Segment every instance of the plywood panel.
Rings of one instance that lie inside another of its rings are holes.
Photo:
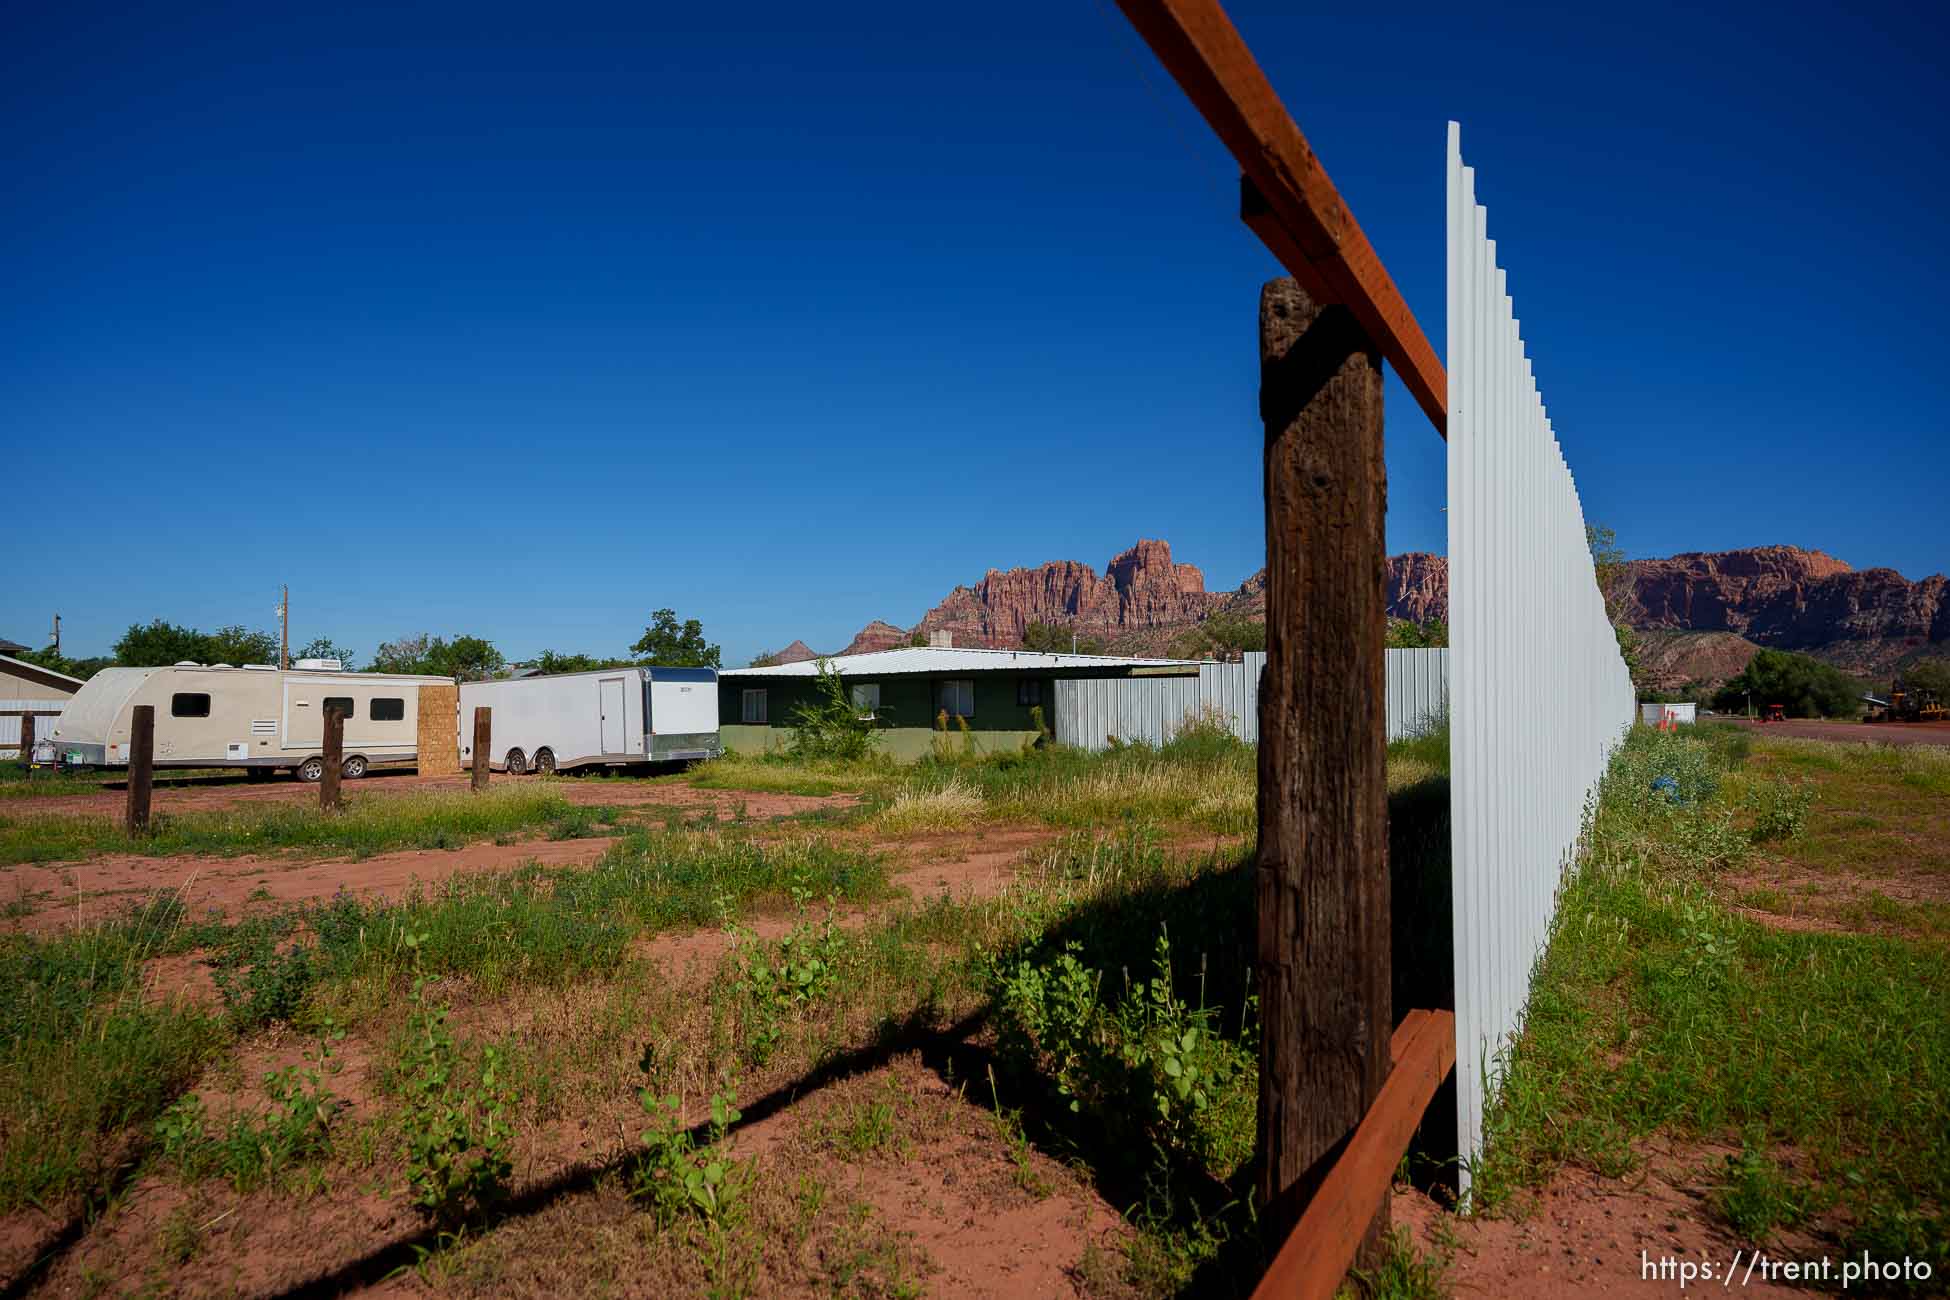
[[[457,738],[458,685],[426,685],[419,688],[417,732],[418,770],[421,775],[452,776],[461,772]]]

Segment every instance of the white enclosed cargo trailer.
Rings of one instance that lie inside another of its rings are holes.
[[[473,761],[474,709],[491,708],[491,767],[499,771],[548,773],[588,765],[618,765],[711,758],[720,754],[716,669],[635,667],[461,684],[457,739],[464,764]]]

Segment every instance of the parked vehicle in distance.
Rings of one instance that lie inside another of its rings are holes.
[[[587,672],[461,683],[457,739],[463,764],[473,761],[474,709],[491,708],[489,765],[496,771],[549,773],[596,765],[610,766],[711,758],[722,752],[718,726],[717,671],[710,668],[631,667]]]
[[[302,780],[317,781],[323,776],[323,714],[328,704],[337,703],[346,711],[341,774],[355,780],[375,767],[417,764],[421,687],[453,688],[449,677],[341,672],[337,660],[302,660],[292,669],[183,662],[167,668],[109,668],[96,673],[67,703],[51,737],[67,766],[127,767],[134,707],[147,704],[155,707],[153,763],[156,768],[243,768],[255,779],[283,769],[295,772]],[[442,692],[450,709],[453,695]]]

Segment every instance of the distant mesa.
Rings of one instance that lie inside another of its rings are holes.
[[[1678,686],[1694,680],[1716,682],[1738,673],[1755,647],[1800,650],[1862,675],[1886,676],[1905,660],[1926,653],[1950,654],[1950,581],[1939,575],[1913,582],[1888,568],[1857,569],[1823,552],[1784,545],[1632,561],[1630,622],[1644,634],[1644,658],[1649,684]],[[1112,557],[1102,573],[1075,559],[987,572],[977,583],[955,587],[910,630],[877,619],[865,625],[841,654],[901,647],[936,631],[950,631],[957,646],[1018,648],[1030,623],[1051,624],[1100,641],[1115,653],[1161,655],[1177,636],[1210,616],[1264,620],[1267,579],[1263,569],[1230,591],[1209,592],[1199,567],[1176,561],[1166,540],[1146,539]],[[1389,616],[1423,623],[1448,617],[1447,557],[1411,551],[1389,558],[1386,593]],[[797,640],[777,657],[780,663],[817,657]]]
[[[796,639],[772,657],[774,662],[781,665],[807,661],[819,657],[802,640]]]
[[[885,621],[876,619],[864,626],[840,654],[847,655],[885,650],[907,645],[910,640],[910,633]]]

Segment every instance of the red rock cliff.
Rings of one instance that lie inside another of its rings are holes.
[[[1196,566],[1174,562],[1167,541],[1142,540],[1111,559],[1103,576],[1081,561],[1055,561],[1031,568],[991,570],[974,586],[958,586],[920,621],[920,631],[950,630],[959,644],[1006,648],[1020,645],[1024,629],[1031,621],[1057,624],[1108,637],[1125,631],[1188,624],[1202,617],[1221,597],[1205,591],[1203,574]]]

